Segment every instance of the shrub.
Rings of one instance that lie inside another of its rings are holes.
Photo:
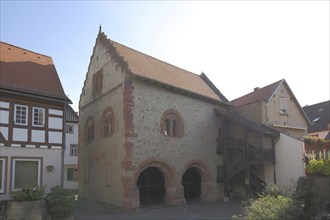
[[[61,186],[57,186],[53,188],[52,188],[50,193],[47,194],[46,199],[48,207],[50,213],[53,218],[66,218],[70,217],[73,212],[75,203],[75,197],[71,190],[67,190],[60,187]]]
[[[44,188],[46,187],[36,187],[34,188],[22,188],[14,189],[10,194],[11,198],[16,201],[33,201],[42,199],[44,196]]]
[[[290,186],[284,185],[268,184],[263,191],[261,195],[261,197],[271,196],[275,197],[282,196],[290,197],[294,195],[296,187],[294,185]]]
[[[270,219],[288,219],[292,220],[299,219],[303,216],[302,213],[302,201],[295,199],[295,186],[278,185],[274,184],[268,184],[260,196],[260,197],[254,200],[250,200],[246,205],[243,215],[233,216],[231,220],[239,220]]]
[[[313,159],[309,160],[309,162],[305,167],[306,174],[309,176],[330,176],[330,158],[328,159]]]
[[[292,198],[279,195],[280,196],[274,197],[270,195],[266,195],[268,196],[261,197],[257,199],[250,202],[250,205],[245,208],[243,215],[235,216],[232,217],[232,220],[255,220],[262,219],[273,220],[284,219],[291,220],[300,219],[300,215],[299,215],[301,207],[300,203]]]

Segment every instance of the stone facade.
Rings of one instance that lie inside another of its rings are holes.
[[[197,179],[200,178],[200,198],[204,200],[215,200],[223,197],[223,184],[217,182],[217,166],[222,165],[222,155],[216,154],[219,119],[214,114],[214,108],[225,109],[226,105],[219,102],[213,102],[193,96],[188,93],[175,91],[171,88],[145,80],[131,73],[126,63],[117,54],[106,39],[99,34],[94,47],[79,104],[80,111],[79,116],[80,123],[79,142],[79,188],[81,197],[102,201],[116,205],[125,209],[139,209],[141,200],[138,184],[141,174],[149,168],[156,168],[164,178],[164,186],[165,190],[164,203],[174,205],[186,203],[184,183],[183,185],[184,174],[189,170],[197,171]],[[111,123],[112,135],[106,137],[102,135],[102,115],[106,108],[111,108],[113,112],[112,125]],[[164,130],[165,123],[163,119],[165,114],[174,114],[178,120],[174,132],[181,135],[169,136]],[[100,92],[95,93],[96,80],[94,74],[103,72]],[[92,137],[88,132],[94,131]],[[88,127],[91,120],[93,126]]]

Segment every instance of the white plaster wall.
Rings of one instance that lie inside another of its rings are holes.
[[[12,170],[11,157],[20,157],[20,159],[27,158],[42,158],[42,165],[41,169],[42,185],[46,185],[46,193],[50,191],[51,188],[57,185],[61,185],[61,150],[53,149],[26,148],[1,147],[0,148],[0,155],[3,157],[7,157],[7,164],[6,169],[7,167],[6,192],[8,193],[11,188],[11,181],[10,177],[12,177]],[[9,199],[9,194],[1,194],[1,200]],[[55,168],[50,172],[45,168],[49,165],[51,165]]]
[[[48,139],[49,138],[48,142],[49,140],[49,143],[57,143],[61,144],[62,142],[62,132],[59,132],[49,131],[48,135],[49,135]]]
[[[78,162],[78,155],[76,156],[71,156],[70,153],[70,146],[73,145],[77,145],[78,147],[78,152],[79,154],[78,138],[79,130],[78,123],[66,123],[66,125],[72,125],[74,128],[74,132],[72,133],[66,133],[66,146],[64,154],[64,164],[77,164]]]
[[[63,123],[63,119],[61,118],[49,117],[48,120],[48,127],[54,129],[62,129]]]
[[[280,138],[275,147],[276,159],[276,163],[275,167],[276,171],[276,184],[290,184],[295,183],[299,177],[304,175],[304,166],[302,158],[303,146],[303,142],[282,133],[281,132]]]
[[[37,142],[44,143],[45,141],[45,131],[41,130],[32,130],[32,134],[31,141],[33,142]]]
[[[19,128],[14,128],[13,131],[13,140],[16,141],[25,141],[26,143],[27,139],[28,131],[27,129]]]
[[[63,116],[63,111],[62,110],[50,109],[49,108],[49,113],[50,115],[54,115]]]
[[[4,110],[0,110],[0,123],[7,124],[9,123],[9,111]]]

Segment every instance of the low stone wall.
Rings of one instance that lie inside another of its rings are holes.
[[[319,194],[320,199],[324,201],[325,200],[330,200],[330,177],[311,177],[309,178],[314,178],[313,187]]]
[[[321,201],[330,200],[330,177],[317,177],[319,176],[305,177],[305,176],[299,178],[297,185],[296,193],[300,194],[304,194],[308,191],[317,193],[318,196]]]
[[[49,214],[47,205],[45,200],[43,198],[42,200],[30,201],[8,201],[5,210],[4,220],[9,220],[26,219],[41,220],[45,220],[47,219]]]

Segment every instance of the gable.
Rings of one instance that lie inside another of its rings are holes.
[[[228,104],[228,100],[223,95],[219,95],[215,89],[210,87],[208,83],[200,76],[155,58],[118,43],[107,38],[103,32],[99,32],[98,39],[106,44],[108,50],[116,61],[121,67],[121,69],[135,76],[157,84],[172,88],[209,99]]]
[[[291,122],[298,121],[295,123],[304,123],[306,126],[310,124],[310,122],[295,96],[288,84],[284,79],[278,86],[275,90],[273,94],[269,97],[268,103],[272,102],[272,101],[276,103],[276,104],[277,105],[272,107],[275,108],[275,111],[282,115],[290,114],[291,118],[294,114],[294,120]]]

